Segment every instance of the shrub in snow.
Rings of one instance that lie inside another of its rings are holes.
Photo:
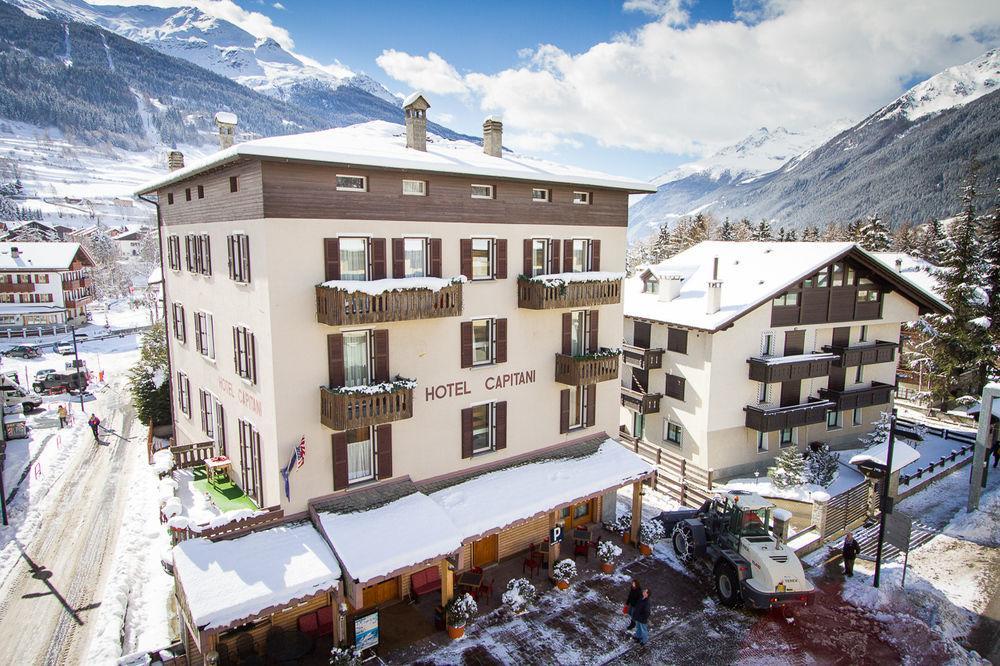
[[[472,596],[468,593],[464,593],[453,598],[446,607],[446,615],[449,626],[456,628],[465,627],[468,622],[478,612],[478,607]]]
[[[806,482],[806,463],[800,452],[794,447],[789,447],[781,452],[775,459],[775,465],[769,468],[767,474],[776,488],[783,489],[801,485]]]
[[[533,604],[537,597],[537,593],[535,587],[525,578],[518,578],[510,580],[505,591],[502,596],[502,602],[507,609],[515,614],[523,613]]]
[[[602,348],[595,352],[578,355],[574,355],[574,358],[579,359],[591,359],[615,357],[620,356],[623,351],[619,348]]]
[[[610,564],[618,557],[622,554],[622,550],[619,546],[609,541],[602,541],[598,543],[597,550],[597,554],[600,561],[606,564]]]
[[[329,664],[332,666],[358,666],[361,662],[360,657],[360,653],[356,651],[354,647],[334,647],[331,651]]]
[[[887,442],[890,430],[890,416],[889,412],[881,412],[879,419],[872,423],[873,429],[867,434],[859,438],[860,442],[865,449]]]
[[[577,569],[574,560],[568,559],[563,559],[556,563],[553,568],[553,575],[556,580],[569,581],[577,575]]]
[[[614,533],[623,534],[631,531],[631,513],[629,512],[616,517],[615,521],[608,523],[604,523],[604,528]]]
[[[821,444],[818,448],[810,453],[806,465],[806,475],[808,482],[824,487],[828,487],[835,481],[839,474],[839,453],[832,453],[827,444]]]
[[[661,539],[665,536],[663,525],[659,521],[653,520],[649,520],[641,522],[639,533],[640,542],[644,544],[652,544]]]

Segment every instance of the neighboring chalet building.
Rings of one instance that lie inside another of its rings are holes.
[[[143,238],[149,230],[144,227],[132,225],[121,229],[111,230],[110,235],[119,251],[119,255],[124,259],[128,259],[140,256]]]
[[[690,487],[765,470],[782,448],[793,446],[803,450],[815,441],[848,448],[893,402],[901,323],[915,320],[921,313],[948,309],[936,296],[852,243],[703,242],[657,265],[643,269],[625,283],[625,340],[622,400],[623,433],[644,456],[658,456],[674,473],[658,477],[658,484],[677,495],[682,481]]]
[[[173,388],[176,445],[195,445],[232,458],[232,478],[262,507],[278,507],[323,534],[344,574],[339,588],[332,590],[329,562],[314,572],[327,583],[309,593],[278,594],[282,603],[254,601],[222,613],[218,599],[232,599],[229,587],[216,589],[187,562],[223,561],[230,546],[194,540],[178,546],[176,588],[191,655],[232,640],[231,627],[251,623],[261,636],[270,622],[291,622],[304,609],[347,603],[348,624],[369,610],[421,593],[451,599],[455,574],[493,564],[545,541],[551,527],[596,524],[615,513],[615,491],[631,484],[635,503],[653,468],[611,438],[618,430],[621,299],[629,193],[654,191],[646,184],[502,153],[500,120],[484,121],[484,146],[427,135],[426,99],[416,94],[405,102],[406,127],[378,121],[307,134],[262,139],[237,144],[142,187],[158,202]],[[256,551],[248,540],[242,558],[266,558],[266,570],[284,570],[283,549]],[[250,535],[259,540],[280,540],[287,534],[264,530]],[[296,467],[295,450],[304,442],[305,462]]]
[[[2,223],[4,228],[3,241],[12,242],[52,242],[64,240],[64,233],[61,229],[37,220],[25,221],[27,222],[9,221]]]
[[[89,303],[94,299],[94,288],[90,273],[95,263],[80,244],[64,242],[0,242],[0,328],[7,329],[60,324],[80,324],[87,320]]]

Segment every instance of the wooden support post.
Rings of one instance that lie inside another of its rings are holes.
[[[551,539],[549,543],[548,562],[548,575],[551,581],[554,577],[554,567],[560,553],[560,543],[551,543]],[[558,524],[558,511],[554,511],[549,513],[549,533],[552,534],[552,530]],[[562,538],[566,538],[565,534]]]
[[[443,609],[454,597],[454,571],[449,564],[448,559],[442,559],[439,563],[439,570],[441,581],[441,605]]]
[[[631,527],[631,542],[637,549],[639,546],[639,530],[642,519],[642,485],[641,481],[633,482],[632,512]]]

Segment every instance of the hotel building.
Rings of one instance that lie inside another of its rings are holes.
[[[0,242],[0,328],[8,329],[68,324],[73,325],[86,322],[88,305],[93,300],[95,292],[90,273],[95,263],[79,243],[59,242]]]

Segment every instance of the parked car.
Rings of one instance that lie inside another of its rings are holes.
[[[35,392],[29,391],[15,382],[10,381],[9,377],[3,375],[0,379],[0,392],[3,396],[6,404],[10,405],[15,404],[21,404],[24,412],[26,413],[40,406],[43,402],[42,397]]]
[[[54,368],[46,368],[37,371],[34,376],[34,380],[38,381],[44,378],[57,372]]]
[[[61,392],[85,390],[88,384],[86,373],[82,372],[70,373],[59,373],[57,372],[45,377],[44,379],[34,381],[32,387],[39,394],[54,392]]]
[[[70,343],[65,342],[55,343],[53,350],[55,352],[64,355],[69,355],[74,353],[74,346]]]
[[[30,345],[18,345],[11,348],[5,352],[5,355],[12,357],[23,358],[27,359],[40,357],[41,353],[37,347]]]

